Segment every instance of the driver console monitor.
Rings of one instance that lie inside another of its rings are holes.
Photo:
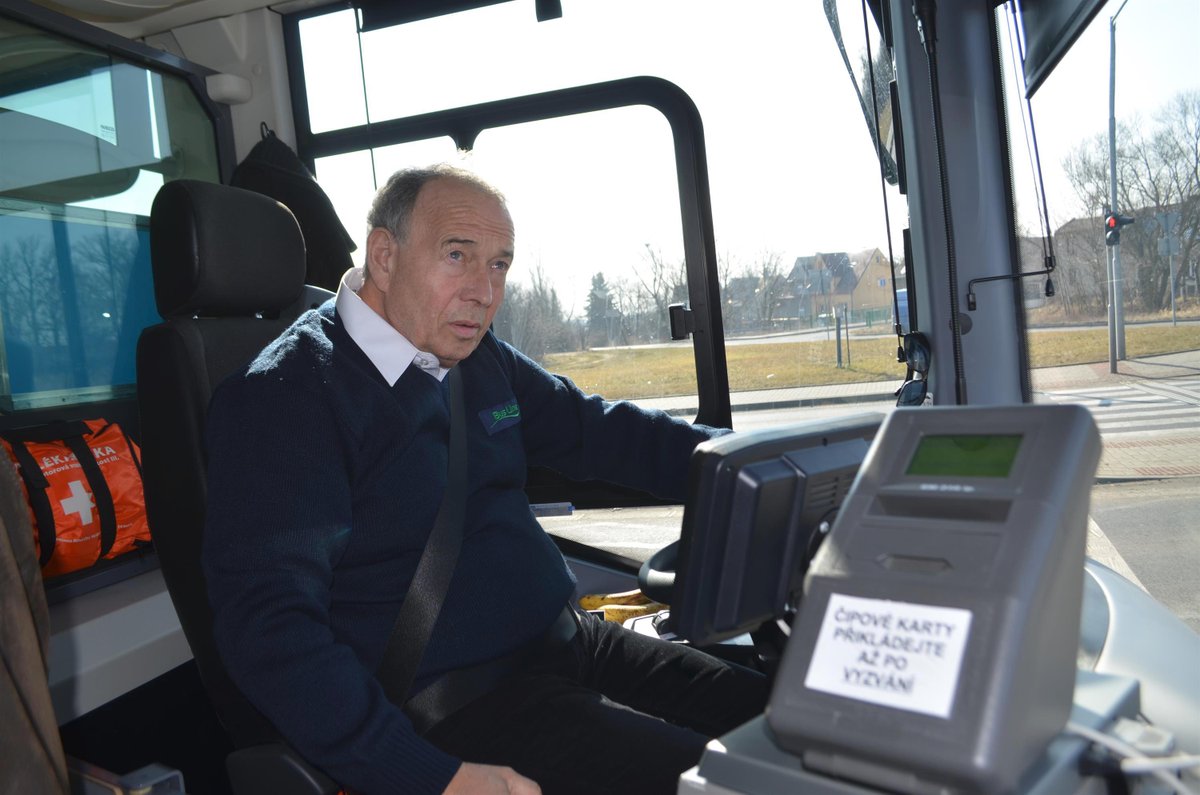
[[[741,635],[786,614],[799,594],[808,563],[833,520],[884,417],[879,413],[866,414],[724,436],[698,445],[692,457],[674,583],[670,598],[672,631],[697,645],[707,645]]]

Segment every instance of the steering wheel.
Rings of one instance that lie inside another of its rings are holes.
[[[638,573],[638,583],[641,590],[646,596],[657,602],[670,605],[672,600],[680,541],[676,540],[656,552],[642,564]]]

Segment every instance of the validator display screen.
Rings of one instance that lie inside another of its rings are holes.
[[[1003,478],[1008,477],[1022,439],[1021,434],[1003,435],[972,435],[930,435],[922,437],[905,473],[911,476],[964,477],[980,477]]]

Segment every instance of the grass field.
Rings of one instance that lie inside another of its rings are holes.
[[[894,338],[858,338],[843,347],[843,368],[836,367],[836,349],[834,341],[769,343],[728,346],[726,352],[732,391],[810,385],[902,380],[906,369],[896,362],[896,342]],[[608,349],[547,355],[544,364],[549,370],[570,376],[583,391],[598,393],[611,399],[696,394],[694,358],[690,344],[680,342],[676,347]],[[1034,368],[1104,361],[1108,360],[1108,332],[1103,327],[1083,330],[1035,332],[1030,336],[1031,360]],[[1131,326],[1126,329],[1126,356],[1132,358],[1200,348],[1200,325],[1172,326]]]

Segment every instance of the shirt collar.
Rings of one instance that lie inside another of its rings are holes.
[[[349,336],[363,351],[389,384],[394,385],[410,365],[414,365],[441,381],[448,372],[447,368],[441,367],[437,357],[430,353],[418,350],[412,343],[362,300],[358,293],[364,283],[364,274],[362,269],[356,267],[348,270],[342,277],[336,297],[336,309]]]

